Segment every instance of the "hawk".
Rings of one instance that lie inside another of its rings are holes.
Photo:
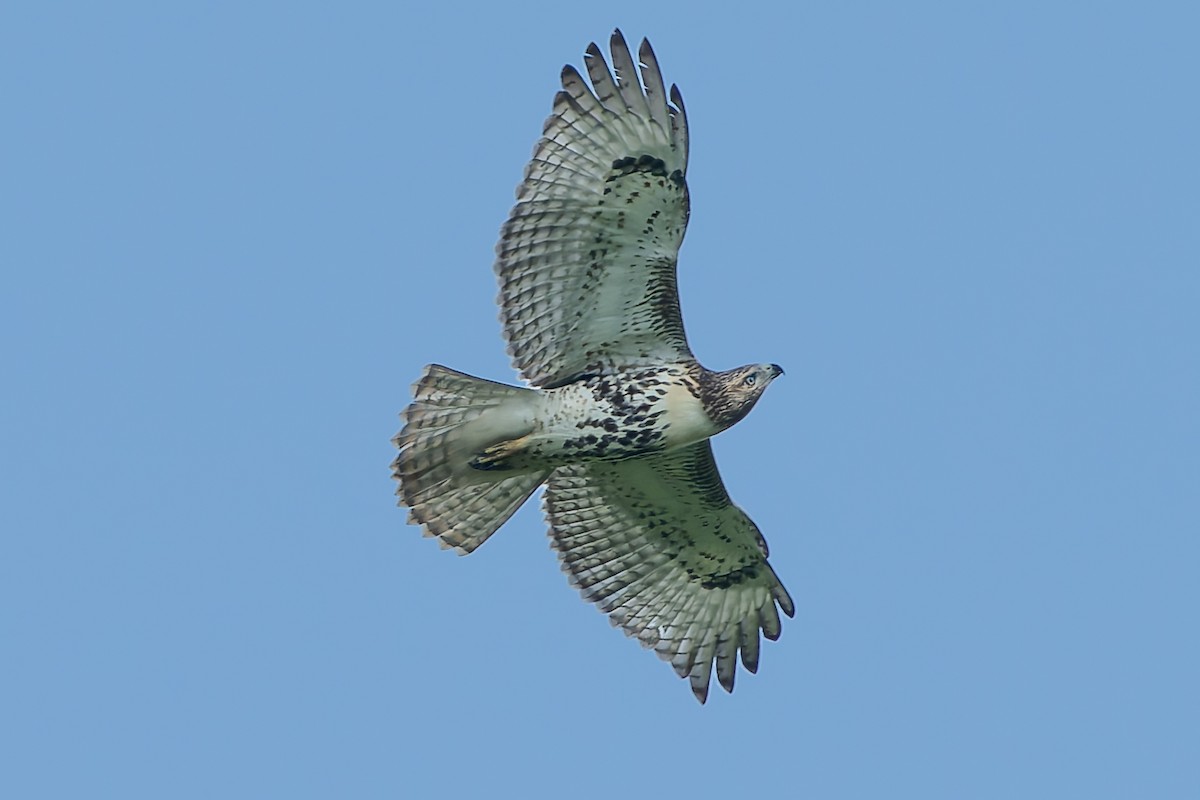
[[[512,362],[530,388],[508,386],[430,364],[413,387],[414,400],[404,411],[392,471],[410,521],[460,554],[472,553],[541,486],[551,542],[570,581],[616,625],[670,663],[702,704],[707,698],[713,664],[721,687],[732,692],[738,654],[747,671],[757,672],[761,634],[774,641],[781,633],[779,610],[792,617],[794,603],[767,560],[768,546],[754,522],[731,500],[718,473],[709,439],[744,418],[783,369],[773,364],[753,364],[718,373],[700,366],[687,344],[677,292],[676,261],[689,216],[687,117],[676,85],[667,93],[655,54],[643,39],[636,63],[619,29],[610,37],[612,71],[594,42],[584,57],[591,87],[570,64],[561,71],[562,84],[497,245],[500,315]]]

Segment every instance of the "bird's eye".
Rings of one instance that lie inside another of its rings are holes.
[[[750,374],[744,378],[743,382],[745,386],[751,387],[755,385],[757,381],[757,376],[754,374]]]

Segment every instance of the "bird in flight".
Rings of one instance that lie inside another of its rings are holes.
[[[731,500],[718,473],[709,438],[743,419],[783,369],[767,362],[714,372],[700,365],[686,342],[677,289],[676,260],[689,217],[687,117],[677,86],[667,91],[650,42],[642,40],[636,63],[619,29],[610,38],[612,70],[594,42],[585,53],[588,82],[570,64],[561,71],[562,83],[496,247],[500,316],[512,361],[529,388],[493,382],[431,364],[413,386],[414,400],[402,413],[403,428],[393,441],[399,451],[392,468],[400,501],[425,534],[463,555],[476,550],[541,486],[551,542],[570,581],[616,625],[669,662],[702,704],[707,698],[714,662],[719,685],[732,692],[738,655],[747,671],[757,672],[761,634],[772,641],[781,634],[779,610],[792,617],[794,603],[767,560],[768,547],[756,524]]]

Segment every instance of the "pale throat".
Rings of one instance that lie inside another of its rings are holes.
[[[709,438],[720,430],[709,417],[701,400],[685,386],[672,381],[664,399],[666,407],[665,420],[667,424],[665,439],[667,446],[671,448],[693,443]]]

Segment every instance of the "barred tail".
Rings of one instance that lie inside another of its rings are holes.
[[[531,432],[535,392],[470,376],[438,365],[429,365],[413,387],[414,401],[400,415],[406,424],[393,441],[400,451],[392,466],[400,505],[410,508],[409,522],[423,526],[423,535],[437,537],[441,546],[465,554],[472,552],[503,524],[546,479],[550,471],[478,469],[480,454],[492,447],[517,440]]]

